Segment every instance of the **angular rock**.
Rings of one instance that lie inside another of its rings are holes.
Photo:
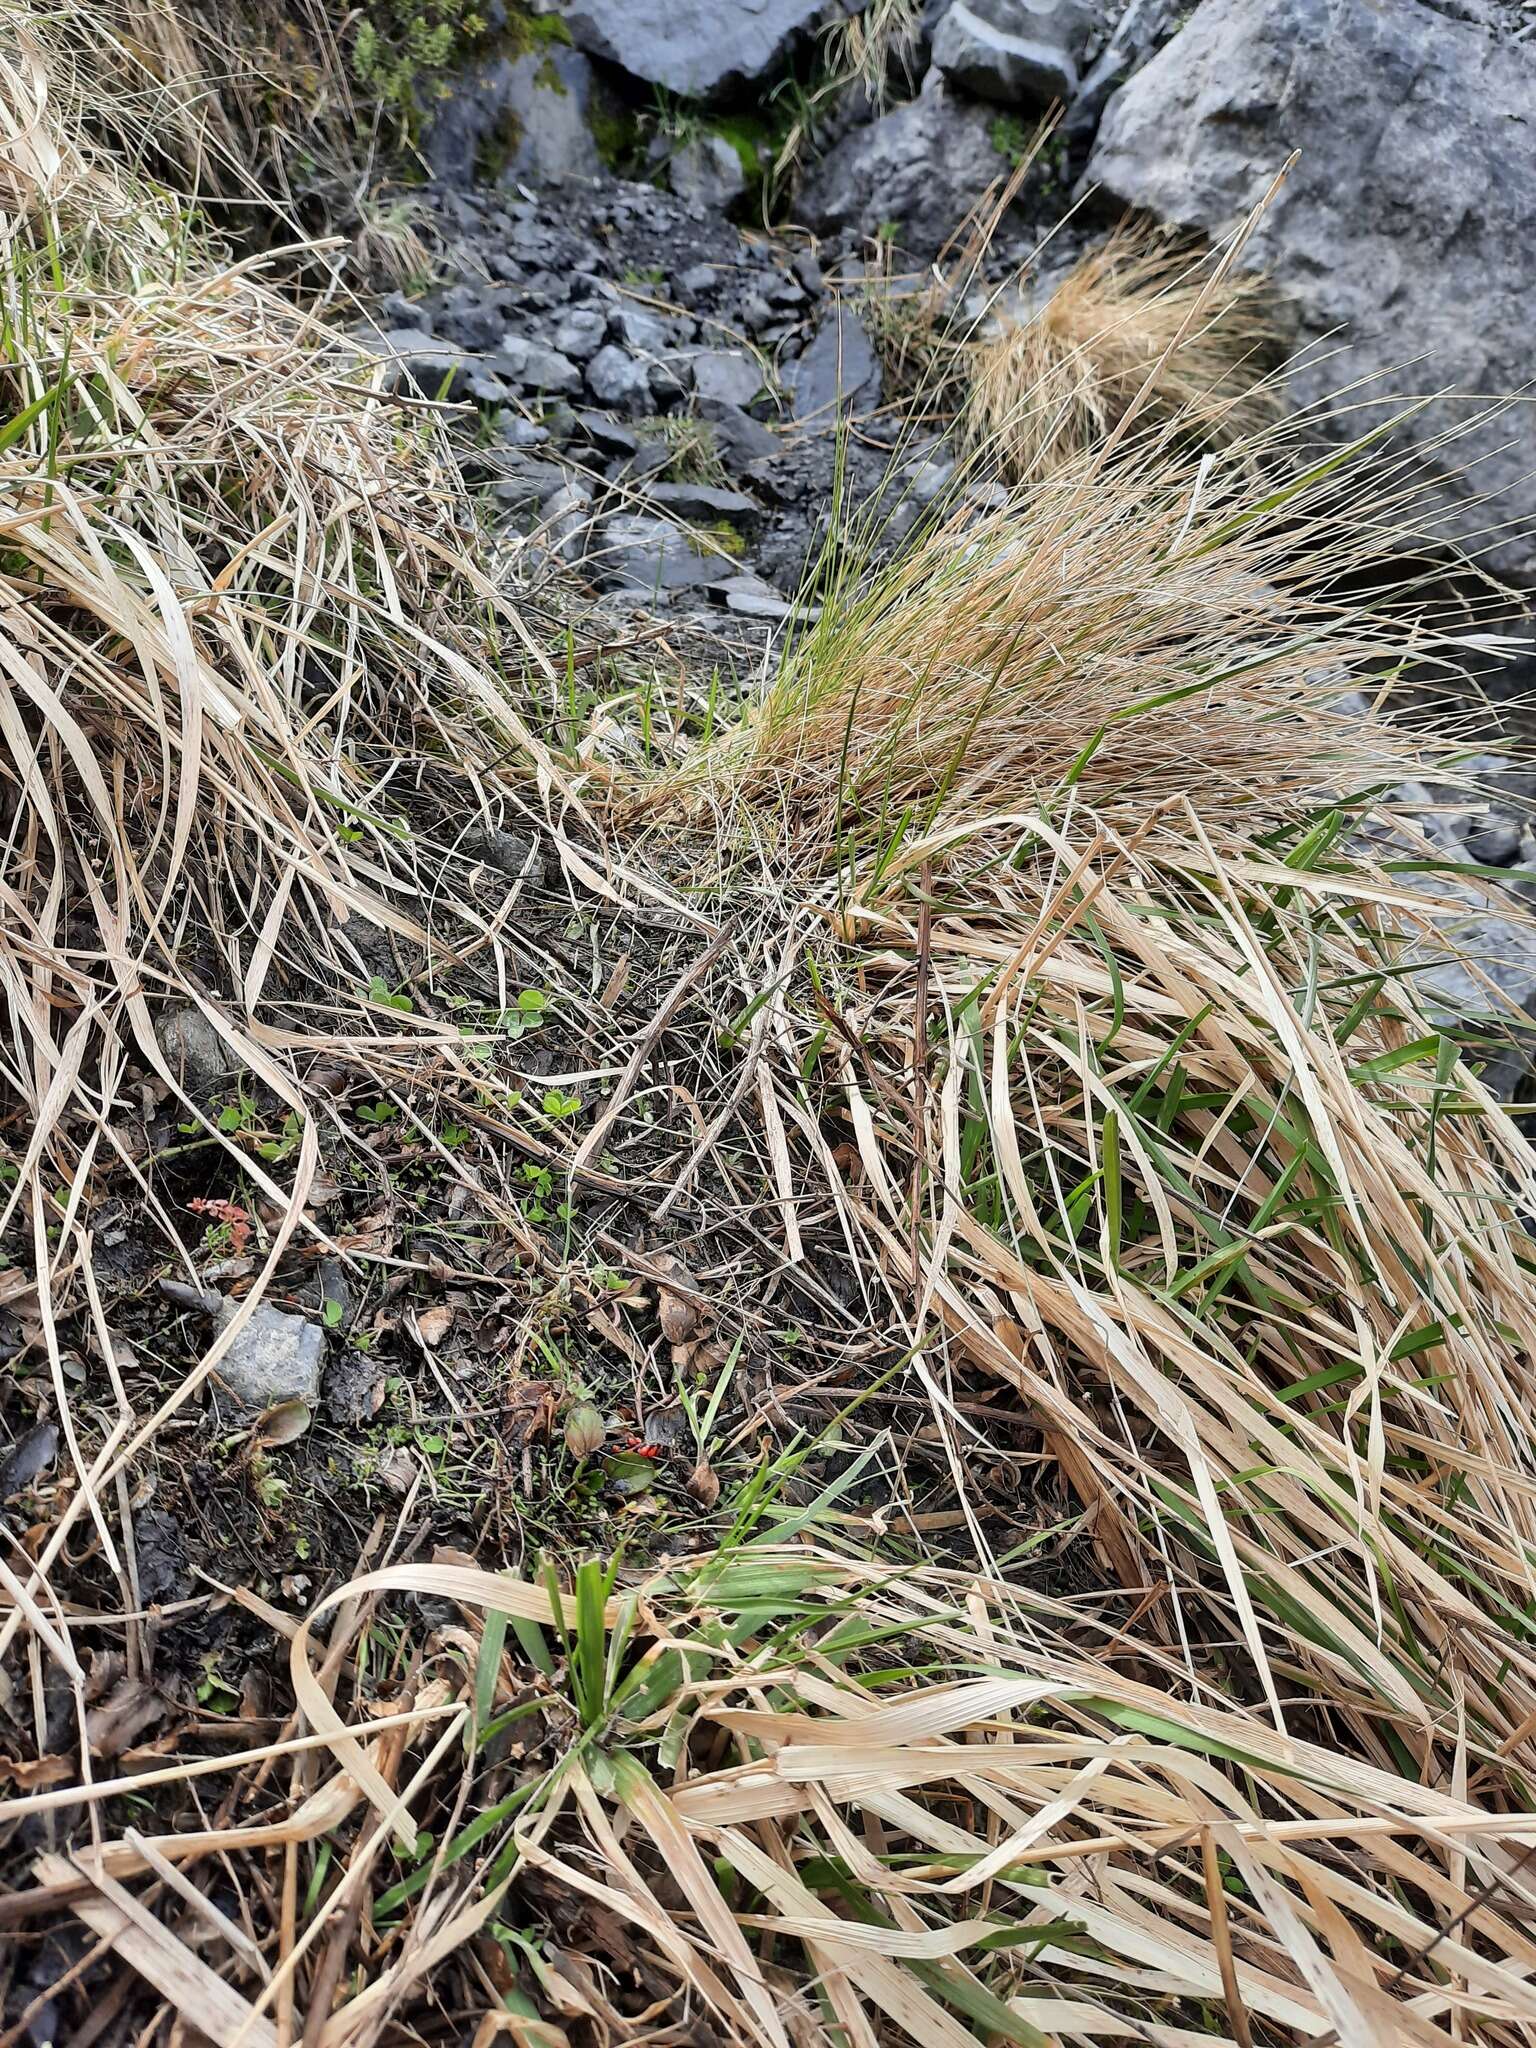
[[[659,437],[641,444],[630,462],[616,466],[616,474],[623,475],[633,482],[660,477],[671,465],[674,458],[673,445],[664,438]]]
[[[423,329],[394,329],[381,333],[371,330],[364,338],[370,350],[385,360],[384,380],[389,389],[410,385],[423,396],[435,398],[446,388],[449,394],[483,367],[477,358]]]
[[[640,306],[624,304],[613,313],[610,324],[616,339],[629,349],[643,356],[654,358],[673,346],[679,337],[672,324],[664,318]]]
[[[529,449],[546,444],[550,438],[548,428],[525,418],[517,412],[507,409],[497,413],[494,424],[497,435],[507,446],[518,449]]]
[[[685,360],[694,391],[700,401],[716,401],[740,407],[748,406],[762,391],[763,375],[759,361],[745,350],[719,349],[700,349],[687,352]]]
[[[446,98],[435,101],[424,147],[434,175],[445,184],[466,187],[485,180],[559,182],[572,178],[597,178],[603,169],[588,121],[592,73],[587,59],[578,51],[556,43],[544,49],[471,67],[455,79]]]
[[[539,506],[547,548],[560,560],[573,563],[581,558],[588,533],[593,492],[585,483],[572,477]]]
[[[313,1408],[318,1399],[326,1336],[322,1327],[301,1317],[261,1304],[215,1368],[220,1381],[239,1408],[257,1413],[281,1401],[300,1399]],[[239,1304],[227,1299],[220,1304],[214,1316],[215,1334],[222,1334],[238,1313]]]
[[[676,291],[681,302],[691,304],[695,299],[711,290],[717,281],[717,268],[709,263],[698,263],[685,268],[676,280]]]
[[[756,579],[745,577],[732,582],[711,587],[719,591],[727,608],[740,615],[771,623],[793,620],[803,624],[814,623],[821,615],[821,606],[797,604],[760,585]]]
[[[792,395],[795,420],[819,431],[832,431],[846,412],[871,410],[879,401],[882,386],[881,365],[862,323],[851,307],[839,306],[822,320],[809,346],[785,374]]]
[[[761,517],[761,509],[754,499],[741,492],[693,483],[653,483],[644,485],[645,501],[669,515],[698,524],[707,524],[723,519],[738,523],[749,523]]]
[[[634,78],[687,97],[702,97],[758,78],[775,65],[795,34],[809,27],[823,11],[823,0],[736,0],[724,11],[717,0],[566,0],[562,11],[573,39],[582,50],[617,64]]]
[[[1520,821],[1491,811],[1469,819],[1463,836],[1467,857],[1474,863],[1485,866],[1512,867],[1522,862],[1524,835]]]
[[[582,383],[582,371],[565,354],[510,331],[502,336],[499,346],[489,360],[489,367],[525,390],[551,396],[570,396],[579,391]]]
[[[600,403],[636,415],[649,412],[652,401],[651,380],[646,365],[638,361],[624,349],[609,343],[599,350],[587,366],[586,381],[592,396]]]
[[[644,515],[618,514],[603,522],[599,548],[592,565],[607,586],[651,596],[705,584],[720,578],[723,558],[693,546],[680,528],[668,520]]]
[[[792,259],[792,269],[796,278],[808,296],[813,298],[820,295],[826,283],[819,261],[811,250],[801,250]]]
[[[954,460],[945,458],[930,458],[910,473],[907,485],[907,495],[921,508],[931,504],[948,490],[955,476],[956,464]]]
[[[991,138],[996,116],[986,108],[954,98],[935,71],[917,98],[854,130],[831,149],[811,173],[801,190],[797,212],[806,225],[825,232],[895,222],[902,245],[916,256],[932,257],[975,205],[982,193],[1010,166]]]
[[[717,399],[701,398],[698,405],[699,416],[712,426],[716,450],[722,464],[729,473],[738,474],[753,462],[770,458],[779,451],[779,439],[773,431],[737,406]]]
[[[565,473],[557,464],[527,461],[508,468],[493,484],[492,492],[497,502],[510,510],[524,510],[541,504],[562,488],[567,480]]]
[[[1327,358],[1292,368],[1291,394],[1344,439],[1395,413],[1403,398],[1447,385],[1490,403],[1527,385],[1533,373],[1530,311],[1536,287],[1536,48],[1451,19],[1413,0],[1205,0],[1185,27],[1109,102],[1086,178],[1165,220],[1219,237],[1236,228],[1295,149],[1302,153],[1244,251],[1244,263],[1272,274],[1300,342],[1329,337]],[[1507,414],[1468,426],[1470,407],[1433,405],[1398,430],[1423,450],[1438,480],[1436,511],[1494,573],[1525,584],[1536,582],[1536,479],[1522,417]],[[1431,445],[1450,425],[1465,427],[1443,451]],[[1370,386],[1329,401],[1364,376]]]
[[[469,284],[459,284],[444,291],[434,307],[419,310],[430,311],[432,330],[469,352],[483,352],[494,348],[508,322],[500,301],[506,294]]]
[[[1069,100],[1077,89],[1081,62],[1097,20],[1083,0],[953,0],[933,34],[932,60],[946,78],[976,96],[1006,106],[1043,107],[1054,99]]]
[[[554,348],[575,361],[585,363],[604,343],[608,325],[606,310],[593,306],[582,306],[571,310],[558,322],[553,331]]]
[[[57,1453],[60,1437],[58,1426],[50,1421],[41,1421],[23,1434],[0,1455],[0,1503],[28,1488],[48,1469]]]
[[[640,446],[640,440],[634,431],[603,412],[579,409],[574,415],[575,424],[595,447],[611,455],[634,455]]]
[[[686,203],[722,213],[746,190],[747,178],[736,148],[722,135],[704,132],[673,153],[667,170],[672,192]]]

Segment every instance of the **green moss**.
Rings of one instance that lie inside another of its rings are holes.
[[[546,53],[554,45],[571,46],[572,40],[569,29],[563,17],[556,13],[541,14],[522,7],[509,8],[506,27],[497,41],[499,54],[515,57],[543,49]]]
[[[587,123],[600,159],[608,169],[618,175],[626,175],[636,166],[640,140],[639,124],[634,113],[601,87],[595,85],[589,97]]]
[[[352,34],[350,58],[353,75],[374,100],[397,111],[410,128],[421,106],[451,93],[453,77],[472,63],[500,57],[515,58],[543,51],[551,76],[546,78],[541,67],[538,83],[565,90],[553,71],[552,48],[571,44],[570,32],[561,15],[536,13],[526,6],[511,6],[501,28],[492,28],[487,0],[365,0]]]
[[[568,97],[568,89],[551,56],[545,56],[536,70],[534,80],[536,86],[551,91],[561,97]]]
[[[711,131],[727,142],[734,149],[750,188],[759,184],[763,178],[765,154],[770,159],[775,152],[768,122],[756,116],[743,114],[719,118],[710,124]]]
[[[523,126],[517,115],[508,108],[493,128],[478,139],[475,152],[475,175],[478,183],[495,184],[512,166],[522,142]]]
[[[994,149],[1015,167],[1023,160],[1029,149],[1032,139],[1032,132],[1026,123],[1016,115],[1000,114],[994,118],[989,128],[989,138]]]
[[[723,519],[697,529],[697,543],[690,539],[696,553],[703,555],[718,553],[737,561],[746,553],[746,540],[729,520]]]

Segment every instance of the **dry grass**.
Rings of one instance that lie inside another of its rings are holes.
[[[1107,1623],[1092,1656],[1064,1644],[1084,1631],[1074,1611],[987,1580],[921,1569],[882,1573],[836,1552],[748,1544],[726,1558],[653,1574],[621,1598],[594,1567],[568,1589],[485,1573],[453,1560],[374,1572],[327,1599],[335,1705],[318,1681],[308,1624],[292,1645],[297,1690],[346,1768],[278,1819],[230,1829],[111,1837],[76,1863],[44,1855],[27,1909],[74,1912],[157,1984],[185,2022],[223,2041],[314,2039],[330,2048],[391,2038],[390,2021],[423,2010],[448,1957],[468,1952],[474,1992],[456,2008],[478,2042],[560,2043],[631,2034],[637,1983],[663,2040],[679,2026],[778,2048],[861,2040],[945,2044],[1134,2038],[1164,2042],[1277,2040],[1528,2040],[1530,1948],[1518,1906],[1530,1889],[1511,1869],[1532,1843],[1536,1815],[1494,1815],[1461,1783],[1421,1783],[1213,1700],[1184,1698],[1176,1658],[1129,1647]],[[227,1918],[211,1935],[217,1974],[135,1904],[126,1882],[220,1862],[235,1894],[260,1908],[262,1863],[325,1837],[348,1844],[338,1882],[273,1967],[258,1967]],[[428,1684],[391,1697],[354,1697],[353,1645],[380,1597],[430,1594],[458,1608]],[[546,1957],[516,1928],[512,1886],[604,1929],[600,1952],[559,1944]],[[358,1967],[363,1986],[333,2011],[306,2005],[304,1990]],[[511,1786],[495,1744],[511,1725],[530,1764]],[[63,1786],[15,1802],[35,1815],[81,1798]],[[546,2020],[526,1993],[496,1994],[510,1974],[537,1986]],[[425,1857],[411,1846],[428,1821],[441,1831]],[[263,1754],[214,1762],[252,1776]]]
[[[7,420],[0,449],[0,606],[6,618],[0,691],[0,1010],[6,1022],[0,1081],[22,1114],[19,1172],[0,1202],[0,1228],[24,1201],[33,1215],[44,1313],[51,1281],[79,1256],[92,1174],[109,1159],[138,1174],[118,1126],[119,1093],[131,1061],[183,1092],[155,1033],[156,1012],[175,999],[201,1008],[241,1064],[303,1117],[302,1069],[317,1052],[411,1067],[459,1059],[456,1030],[378,1003],[374,988],[395,944],[422,946],[421,908],[438,883],[433,820],[485,809],[473,764],[528,740],[500,673],[542,668],[518,615],[466,553],[459,489],[436,426],[379,395],[352,347],[268,288],[254,264],[229,263],[191,237],[180,211],[92,152],[48,104],[45,67],[0,68],[0,115],[9,138],[0,273],[0,380]],[[280,1216],[273,1261],[301,1215],[317,1152],[308,1124],[289,1187],[251,1161],[252,1177]],[[495,948],[470,922],[456,937]],[[186,1105],[215,1138],[205,1104]]]
[[[1233,273],[1215,273],[1188,248],[1146,226],[1121,227],[1068,272],[1035,310],[1029,304],[1034,279],[1019,280],[1019,310],[1001,309],[968,347],[963,428],[969,446],[984,449],[1009,479],[1034,480],[1106,438],[1134,407],[1143,424],[1177,419],[1183,431],[1206,445],[1233,444],[1262,426],[1275,412],[1275,398],[1263,375],[1276,338],[1265,310],[1262,280]]]
[[[796,642],[740,728],[678,771],[674,800],[707,811],[738,806],[778,868],[806,881],[843,870],[865,890],[927,861],[1011,861],[1033,837],[1032,813],[1070,800],[1138,830],[1171,801],[1194,800],[1209,829],[1260,830],[1288,802],[1408,774],[1421,744],[1384,723],[1331,716],[1342,688],[1434,646],[1434,620],[1414,624],[1412,602],[1370,610],[1346,594],[1415,488],[1383,465],[1374,466],[1368,524],[1353,513],[1358,483],[1329,458],[1308,470],[1290,465],[1285,444],[1250,444],[1250,457],[1282,479],[1266,496],[1238,464],[1216,466],[1186,451],[1180,429],[1138,441],[1134,461],[1106,464],[1097,451],[996,512],[952,511],[873,577],[862,577],[857,554],[836,572],[820,623]]]
[[[576,869],[589,886],[637,896],[626,835],[721,894],[720,948],[747,982],[752,1026],[714,1135],[750,1093],[762,1104],[762,1175],[795,1267],[818,1218],[926,1398],[962,1495],[982,1428],[964,1385],[986,1375],[1013,1389],[1097,1562],[1093,1590],[1068,1601],[995,1564],[978,1523],[976,1569],[875,1565],[838,1543],[840,1481],[813,1493],[802,1447],[745,1486],[718,1551],[628,1580],[595,1564],[530,1584],[453,1557],[384,1566],[329,1591],[298,1626],[247,1587],[232,1597],[292,1649],[279,1735],[232,1755],[224,1728],[110,1778],[42,1750],[49,1683],[84,1713],[80,1615],[49,1582],[71,1528],[116,1566],[103,1497],[159,1439],[114,1387],[95,1460],[81,1460],[50,1295],[77,1273],[109,1363],[85,1205],[98,1158],[136,1172],[120,1102],[135,1067],[177,1088],[154,1034],[154,1003],[173,993],[212,1012],[249,1067],[304,1114],[303,1061],[336,1050],[400,1074],[423,1054],[451,1073],[458,1034],[363,997],[368,929],[420,942],[419,906],[439,880],[395,793],[467,812],[508,746],[548,791],[559,774],[492,677],[540,660],[460,544],[452,474],[429,424],[384,401],[336,343],[49,116],[44,70],[0,68],[8,204],[3,314],[0,984],[12,1046],[0,1077],[29,1133],[18,1183],[75,1491],[36,1554],[0,1556],[4,1648],[22,1634],[39,1747],[0,1819],[68,1830],[0,1913],[6,1929],[80,1920],[114,1965],[152,1985],[171,2037],[318,2048],[449,2037],[538,2048],[625,2037],[827,2048],[990,2041],[1528,2044],[1534,2039],[1536,1455],[1531,1217],[1536,1157],[1427,1018],[1403,959],[1443,913],[1410,870],[1361,852],[1362,791],[1409,766],[1408,740],[1329,707],[1341,688],[1454,653],[1410,590],[1371,610],[1348,592],[1411,510],[1412,481],[1384,460],[1296,467],[1264,436],[1230,459],[1192,452],[1182,420],[1061,464],[1005,516],[942,523],[871,582],[850,565],[752,715],[660,782],[613,775],[614,858]],[[317,1157],[310,1119],[252,1293],[252,1307],[302,1216]],[[639,1076],[672,999],[623,1072]]]
[[[700,861],[781,898],[780,938],[762,970],[787,1188],[831,1194],[866,1285],[878,1277],[961,1476],[975,1448],[952,1395],[977,1370],[1014,1387],[1088,1527],[1104,1575],[1133,1603],[1121,1645],[1160,1669],[1138,1730],[1199,1706],[1218,1770],[1171,1825],[1186,1854],[1230,1799],[1248,1799],[1256,1749],[1310,1743],[1349,1759],[1379,1828],[1303,1885],[1301,1912],[1244,1874],[1241,1913],[1156,1905],[1194,1940],[1223,2038],[1251,2038],[1241,1950],[1257,1940],[1281,1985],[1322,2001],[1318,2016],[1267,2008],[1279,2039],[1332,2027],[1344,2038],[1455,2039],[1465,2019],[1437,1946],[1490,1908],[1507,1928],[1519,1920],[1536,1739],[1530,1359],[1536,1339],[1527,1220],[1536,1210],[1536,1156],[1424,1011],[1408,954],[1454,952],[1435,898],[1415,890],[1412,823],[1379,861],[1360,850],[1371,791],[1403,773],[1409,740],[1329,707],[1341,687],[1435,653],[1435,621],[1345,595],[1413,495],[1392,465],[1323,463],[1267,491],[1253,479],[1278,458],[1262,440],[1229,465],[1184,454],[1178,427],[1131,463],[1079,458],[998,518],[946,524],[892,568],[833,597],[744,726],[683,766],[666,796],[708,846]],[[1497,1854],[1476,1874],[1410,1817],[1428,1788],[1468,1799]],[[1085,2036],[1113,2028],[1118,1973],[1150,1956],[1110,1939]],[[1438,1936],[1389,1942],[1377,1909],[1403,1897],[1434,1898]],[[1536,2007],[1524,1988],[1470,2025],[1529,2040]],[[1113,1776],[1115,1744],[1097,1739],[1076,1761]],[[1121,1854],[1111,1827],[1092,1853],[1107,1884]],[[878,1783],[849,1761],[845,1799]],[[1050,1831],[1047,1799],[1012,1816]]]
[[[378,290],[420,282],[435,261],[422,210],[409,189],[384,189],[384,162],[398,138],[395,119],[357,88],[345,51],[352,20],[315,0],[207,0],[191,8],[172,0],[60,0],[45,9],[34,0],[2,0],[0,17],[47,68],[52,120],[106,148],[116,169],[141,172],[225,209],[223,217],[253,243],[279,242],[311,287],[341,280],[353,291]]]

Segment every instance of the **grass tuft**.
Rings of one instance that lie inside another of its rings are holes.
[[[1000,310],[966,350],[963,432],[969,447],[985,450],[1006,477],[1019,482],[1039,478],[1103,440],[1135,407],[1142,424],[1173,422],[1202,445],[1231,445],[1263,426],[1276,412],[1275,392],[1263,375],[1276,338],[1265,310],[1263,281],[1250,276],[1214,273],[1187,247],[1146,226],[1121,227],[1048,290],[1027,276],[1020,281],[1016,308]],[[1031,293],[1041,292],[1043,303],[1030,307]]]

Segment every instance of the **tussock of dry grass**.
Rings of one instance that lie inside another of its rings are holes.
[[[46,67],[52,120],[110,152],[114,172],[142,171],[206,202],[225,202],[241,233],[285,243],[285,258],[312,283],[366,290],[411,285],[431,273],[436,258],[424,210],[409,189],[381,190],[379,180],[397,125],[356,88],[345,50],[354,18],[315,0],[204,0],[191,8],[170,0],[51,0],[0,0],[0,25]]]
[[[1177,418],[1183,431],[1205,444],[1233,443],[1264,425],[1274,412],[1274,395],[1262,379],[1275,336],[1265,314],[1262,281],[1251,276],[1214,273],[1188,249],[1145,227],[1123,227],[1066,273],[1037,311],[1002,311],[966,349],[963,431],[971,448],[983,448],[1015,482],[1036,479],[1106,438],[1134,408],[1144,425]]]
[[[1370,559],[1408,486],[1377,465],[1371,527],[1355,522],[1332,463],[1290,475],[1267,496],[1235,467],[1214,467],[1182,452],[1177,437],[1142,444],[1138,463],[1103,466],[1088,456],[996,513],[953,512],[867,581],[849,572],[815,627],[796,642],[741,728],[679,771],[672,795],[686,809],[741,803],[777,861],[809,880],[846,866],[862,878],[908,872],[918,859],[1007,858],[1031,832],[1021,821],[1040,804],[1083,803],[1135,832],[1171,800],[1194,801],[1209,830],[1261,830],[1285,805],[1330,789],[1349,791],[1408,773],[1422,744],[1381,722],[1336,715],[1340,692],[1434,641],[1432,621],[1415,628],[1411,610],[1369,610],[1342,595],[1346,579]]]

